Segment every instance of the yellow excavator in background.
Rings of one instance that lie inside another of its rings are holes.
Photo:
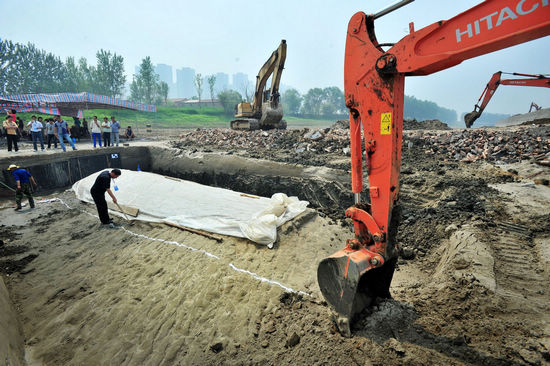
[[[235,119],[231,121],[230,125],[232,129],[236,130],[279,129],[286,129],[287,124],[283,119],[283,109],[280,102],[279,85],[286,57],[286,41],[282,40],[279,46],[262,67],[256,77],[256,86],[252,103],[245,102],[239,103],[236,107]],[[266,85],[270,76],[272,77],[270,89],[266,89]]]

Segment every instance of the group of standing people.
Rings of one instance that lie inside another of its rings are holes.
[[[33,115],[31,120],[27,123],[33,143],[34,151],[38,152],[38,144],[40,144],[41,150],[45,151],[45,142],[50,150],[52,141],[56,149],[58,141],[63,151],[66,151],[65,140],[68,141],[73,150],[76,150],[75,142],[71,135],[76,133],[75,138],[79,138],[83,134],[81,130],[84,129],[88,130],[88,124],[84,119],[84,126],[80,128],[80,121],[75,121],[75,125],[71,130],[67,122],[58,115],[51,119],[47,119],[44,121],[42,117],[37,117]],[[90,123],[92,139],[94,148],[99,144],[99,147],[119,146],[120,140],[120,124],[113,115],[110,120],[106,116],[101,123],[96,116],[93,116],[93,120]],[[15,111],[13,110],[7,113],[6,119],[3,123],[3,127],[6,133],[8,149],[9,152],[19,150],[18,141],[20,136],[23,136],[24,123],[17,123]],[[128,126],[123,136],[129,140],[135,137],[135,136],[130,126]],[[73,132],[78,130],[79,133]]]
[[[103,138],[103,147],[115,146],[119,146],[120,140],[120,123],[116,120],[114,116],[110,120],[106,117],[104,117],[103,122],[100,122],[97,117],[98,116],[93,116],[91,123],[90,121],[92,135],[93,145],[95,149],[98,141],[100,147],[102,147],[102,136]]]
[[[54,119],[48,119],[45,124],[41,116],[38,118],[33,115],[27,125],[30,129],[32,137],[34,151],[38,152],[38,143],[40,143],[41,151],[45,150],[43,131],[46,128],[48,149],[51,147],[51,142],[53,141],[57,149],[57,141],[59,141],[61,148],[66,151],[64,140],[68,141],[73,150],[76,150],[75,145],[69,134],[69,128],[67,122],[62,119],[60,115],[56,115]],[[6,119],[3,123],[3,127],[6,131],[8,150],[10,153],[12,149],[16,152],[19,150],[17,142],[18,142],[18,132],[21,128],[14,121],[14,117],[15,113],[8,113]]]

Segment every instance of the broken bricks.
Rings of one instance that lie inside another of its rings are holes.
[[[418,147],[426,154],[442,154],[453,160],[468,162],[483,160],[498,163],[509,163],[530,159],[543,166],[547,166],[550,159],[550,126],[533,127],[529,126],[510,130],[486,129],[436,130],[403,130],[403,145],[407,148]],[[307,152],[312,152],[318,155],[333,153],[349,155],[349,130],[340,128],[310,129],[302,129],[255,131],[238,131],[227,129],[198,129],[186,131],[180,135],[180,140],[171,142],[173,147],[183,149],[189,146],[223,150],[238,149],[260,152],[264,150],[282,150],[297,155]]]

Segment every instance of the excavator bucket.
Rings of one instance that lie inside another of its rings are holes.
[[[476,120],[480,117],[481,113],[477,111],[472,111],[474,112],[467,113],[464,117],[465,124],[467,128],[470,128]]]
[[[318,267],[318,282],[323,296],[334,309],[338,315],[336,322],[341,333],[345,336],[351,336],[350,325],[360,313],[373,303],[376,298],[391,298],[389,290],[393,275],[396,261],[393,259],[383,264],[380,262],[381,257],[365,249],[353,250],[346,248],[321,261]]]
[[[264,129],[268,129],[279,128],[279,123],[281,122],[283,115],[283,109],[281,104],[279,104],[275,107],[271,106],[269,102],[262,104],[262,114],[259,122],[260,126]]]

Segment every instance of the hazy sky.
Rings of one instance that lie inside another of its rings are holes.
[[[35,0],[17,1],[2,0],[0,4],[0,13],[12,20],[3,28],[0,37],[22,43],[32,42],[39,48],[63,57],[86,57],[90,63],[95,64],[95,53],[102,48],[124,56],[128,81],[143,57],[151,56],[153,63],[169,64],[174,68],[191,67],[204,75],[217,72],[234,73],[244,71],[252,80],[260,67],[282,39],[287,39],[288,49],[282,84],[294,86],[302,93],[313,87],[337,86],[343,89],[343,64],[347,24],[352,15],[358,11],[373,13],[393,2],[388,0],[339,1],[305,0],[252,1],[236,0],[171,1],[111,0],[78,1],[58,0],[41,1]],[[550,74],[550,36],[466,61],[456,67],[428,76],[406,78],[406,94],[435,102],[444,107],[454,109],[459,113],[471,111],[491,75],[497,71]],[[407,34],[409,22],[414,22],[417,30],[439,20],[446,20],[481,2],[472,0],[417,0],[412,3],[376,21],[377,38],[381,42],[396,42]],[[544,88],[501,86],[486,109],[487,112],[516,114],[527,112],[532,100],[541,106],[550,107],[550,89]]]

